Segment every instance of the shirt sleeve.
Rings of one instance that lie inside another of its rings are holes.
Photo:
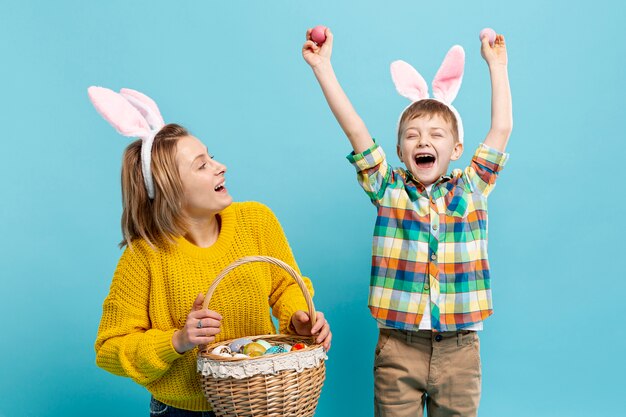
[[[347,156],[348,161],[357,169],[357,180],[368,196],[375,205],[381,200],[387,187],[392,180],[393,172],[388,165],[384,151],[378,144],[374,143],[369,149],[357,154],[353,152]]]
[[[141,249],[136,246],[126,249],[119,262],[114,275],[109,293],[103,304],[103,311],[95,345],[96,361],[98,366],[116,375],[129,377],[141,385],[146,385],[162,376],[170,367],[174,360],[182,356],[174,348],[171,341],[175,329],[165,331],[152,329],[148,313],[150,274],[140,254]]]
[[[510,154],[501,152],[495,149],[491,148],[484,144],[480,144],[473,157],[469,167],[466,167],[465,174],[474,191],[479,193],[485,197],[487,197],[495,186],[496,179],[498,174],[503,168],[508,160]]]
[[[289,327],[292,315],[298,310],[309,311],[303,293],[293,277],[281,267],[271,265],[271,291],[269,299],[269,303],[272,309],[272,313],[279,321],[279,332],[283,334],[290,333]],[[309,293],[313,297],[314,291],[310,278],[302,276],[281,225],[272,211],[264,205],[259,204],[263,211],[264,244],[266,255],[279,259],[291,266],[302,278]]]

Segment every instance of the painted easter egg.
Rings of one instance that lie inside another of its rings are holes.
[[[266,355],[284,353],[288,351],[281,345],[275,345],[277,346],[272,346],[266,350],[264,354]]]
[[[253,357],[260,356],[264,354],[266,350],[261,344],[254,342],[253,342],[244,346],[243,351],[243,353],[251,357]]]
[[[233,353],[241,353],[244,346],[253,342],[251,340],[247,338],[239,338],[230,343],[229,347]]]
[[[280,345],[280,346],[285,349],[285,352],[288,352],[292,350],[292,346],[288,344],[284,344]]]
[[[488,38],[490,45],[493,45],[495,41],[496,36],[496,32],[491,28],[484,28],[480,33],[478,38],[482,41],[483,38],[486,37]]]
[[[258,343],[262,345],[262,346],[266,348],[264,349],[268,349],[273,346],[268,342],[262,339],[258,339],[260,340],[256,340],[256,343]]]
[[[311,34],[311,38],[316,44],[320,45],[324,43],[326,39],[326,37],[325,33],[326,27],[324,26],[319,25],[312,29]]]
[[[217,347],[213,349],[211,353],[215,355],[224,356],[231,356],[232,351],[230,347],[225,345],[223,345]]]
[[[292,350],[301,350],[307,347],[306,346],[304,343],[297,343],[293,345]]]
[[[249,356],[241,353],[236,353],[231,356],[234,358],[249,358]]]

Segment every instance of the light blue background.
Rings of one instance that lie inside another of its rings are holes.
[[[507,36],[516,125],[508,149],[512,156],[490,201],[490,248],[496,314],[486,322],[482,336],[483,386],[481,417],[604,416],[623,413],[626,339],[623,326],[625,309],[623,160],[626,150],[624,128],[626,5],[603,0],[579,2],[393,1],[119,1],[0,1],[0,118],[1,122],[0,291],[0,416],[147,416],[148,394],[130,380],[113,376],[95,366],[93,345],[104,298],[119,256],[120,160],[128,140],[117,135],[90,106],[85,89],[90,85],[137,88],[155,98],[167,120],[185,124],[228,167],[227,184],[236,200],[258,200],[270,206],[281,220],[303,272],[315,280],[317,307],[329,316],[335,336],[317,416],[372,415],[372,361],[377,329],[367,310],[370,245],[375,211],[356,183],[353,168],[343,159],[350,149],[300,52],[305,30],[317,24],[328,24],[335,32],[334,66],[347,93],[379,142],[393,155],[395,123],[406,103],[394,90],[387,67],[393,59],[406,59],[431,80],[448,48],[457,42],[466,48],[466,73],[456,104],[464,119],[466,134],[465,164],[489,127],[490,92],[487,68],[479,54],[478,31],[488,25]]]

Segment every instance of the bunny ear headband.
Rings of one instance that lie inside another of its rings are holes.
[[[455,99],[461,85],[464,70],[465,56],[463,48],[458,45],[454,45],[448,52],[434,78],[432,84],[433,94],[433,98],[449,107],[456,118],[458,127],[459,142],[463,143],[464,132],[460,115],[452,105],[453,100]],[[426,82],[422,76],[410,65],[404,61],[398,60],[391,63],[391,75],[396,88],[399,94],[411,100],[412,103],[429,98],[428,87]]]
[[[123,136],[140,138],[142,141],[141,154],[142,172],[146,189],[150,199],[154,199],[154,187],[151,169],[151,150],[154,137],[165,124],[157,105],[151,98],[135,90],[122,88],[118,94],[107,88],[92,86],[88,88],[89,98],[96,109],[104,119],[108,122]]]

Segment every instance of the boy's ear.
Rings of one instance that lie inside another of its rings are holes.
[[[459,142],[457,142],[454,147],[451,158],[451,160],[458,160],[461,156],[463,152],[464,148],[463,147],[463,143]]]
[[[402,158],[402,153],[400,145],[398,143],[397,148],[397,154],[401,162],[404,163],[404,162]]]

